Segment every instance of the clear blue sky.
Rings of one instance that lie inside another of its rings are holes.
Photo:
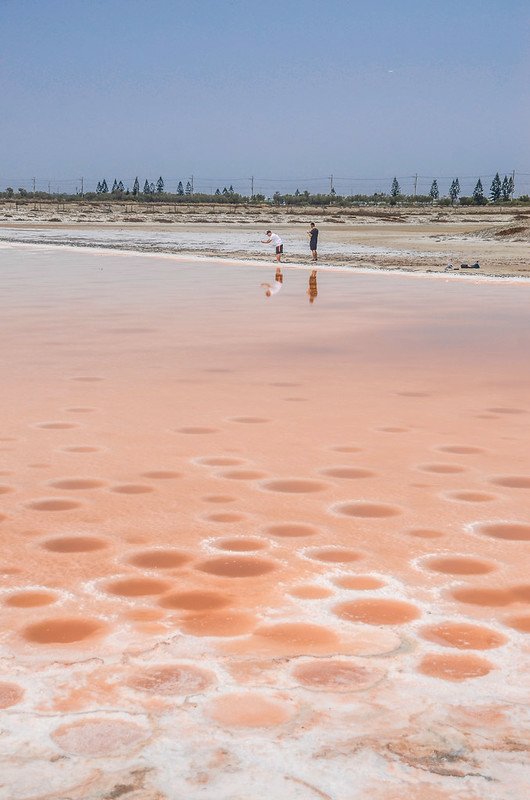
[[[271,0],[265,3],[252,0],[0,0],[0,188],[4,177],[145,176],[239,176],[288,177],[413,175],[477,175],[514,169],[530,173],[529,38],[530,2],[523,0]]]

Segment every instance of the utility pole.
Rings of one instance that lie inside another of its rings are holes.
[[[333,194],[333,175],[331,175],[330,178],[330,194]]]
[[[84,194],[84,178],[82,177],[80,178],[81,184],[81,196],[85,195]]]
[[[512,176],[512,185],[511,200],[513,200],[515,188],[515,170],[513,170],[512,173],[511,178]]]
[[[251,196],[253,199],[254,195],[254,176],[251,176]]]
[[[417,172],[414,176],[414,190],[413,192],[415,198],[417,195],[417,187],[418,175]]]
[[[32,178],[33,188],[33,193],[35,196],[36,188],[36,178],[34,177]]]
[[[48,194],[51,195],[51,183],[49,180],[48,185]]]
[[[191,182],[191,193],[193,196],[194,190],[194,175],[191,175],[191,179],[190,184]]]

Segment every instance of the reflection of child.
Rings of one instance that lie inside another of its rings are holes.
[[[262,283],[261,286],[265,288],[265,294],[268,298],[276,294],[281,290],[283,283],[283,275],[281,271],[281,268],[277,268],[275,275],[274,285],[267,283]]]
[[[317,271],[313,270],[310,274],[309,279],[309,283],[308,287],[306,291],[309,297],[309,302],[312,304],[317,296],[318,295],[317,280]]]

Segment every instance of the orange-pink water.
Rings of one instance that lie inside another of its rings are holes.
[[[308,303],[308,273],[286,269],[282,293],[266,299],[259,284],[273,276],[261,267],[182,262],[162,258],[16,247],[0,250],[2,389],[0,396],[0,587],[2,647],[0,704],[4,714],[2,780],[16,798],[118,796],[116,787],[131,786],[136,798],[306,798],[391,800],[408,795],[424,799],[501,800],[525,797],[524,717],[530,624],[529,285],[319,271],[317,299]]]

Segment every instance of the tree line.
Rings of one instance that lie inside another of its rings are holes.
[[[394,176],[388,195],[384,193],[376,193],[372,195],[364,195],[338,196],[335,189],[331,187],[329,194],[314,194],[296,189],[294,195],[275,192],[272,197],[273,204],[298,204],[302,201],[317,204],[329,204],[335,200],[343,201],[354,200],[369,202],[383,202],[386,198],[392,205],[401,202],[436,202],[440,200],[440,192],[437,179],[433,179],[428,195],[406,195],[402,192],[398,179]],[[497,171],[490,186],[489,197],[486,197],[481,179],[478,179],[470,198],[461,196],[459,177],[454,178],[449,188],[448,197],[451,204],[455,204],[459,199],[465,204],[484,205],[488,203],[507,202],[513,200],[514,180],[512,176],[505,175],[502,181]],[[155,184],[146,179],[141,192],[139,177],[135,178],[132,190],[125,189],[122,181],[115,179],[110,192],[105,178],[97,184],[96,194],[100,195],[109,193],[116,196],[130,195],[134,196],[165,195],[165,184],[161,175]],[[231,185],[222,189],[218,188],[213,195],[200,193],[200,197],[206,197],[214,200],[227,199],[237,202],[246,202],[252,200],[264,203],[267,199],[262,193],[250,197],[235,192]],[[196,194],[190,181],[185,184],[179,180],[176,192],[177,197],[190,197]]]
[[[136,197],[141,194],[146,195],[151,195],[156,194],[160,195],[165,193],[165,183],[161,175],[155,183],[145,179],[142,192],[140,189],[140,182],[138,176],[134,180],[132,191],[125,189],[123,182],[115,179],[109,192],[107,180],[105,178],[96,185],[96,194],[129,195]],[[181,196],[190,196],[194,193],[192,183],[188,180],[185,186],[182,181],[179,181],[177,186],[176,195]],[[229,187],[224,187],[222,192],[218,187],[215,192],[216,196],[225,195],[234,195],[235,191],[232,185]]]
[[[299,206],[305,205],[346,207],[359,204],[374,205],[438,204],[443,205],[481,205],[504,202],[529,203],[529,195],[522,195],[514,201],[514,177],[505,175],[502,181],[498,171],[493,179],[487,197],[480,177],[470,196],[462,196],[459,178],[453,178],[446,197],[441,195],[437,179],[433,179],[428,194],[404,194],[397,178],[393,178],[388,192],[376,192],[372,194],[361,194],[339,195],[332,186],[328,192],[316,193],[298,189],[293,193],[282,193],[275,191],[271,198],[259,193],[248,196],[235,191],[233,186],[218,187],[213,193],[196,192],[191,181],[179,181],[175,192],[168,192],[162,175],[155,183],[145,178],[142,189],[139,177],[134,178],[132,190],[124,185],[123,181],[115,178],[110,188],[106,178],[98,181],[95,192],[83,192],[82,197],[87,200],[110,198],[114,200],[127,200],[131,198],[144,202],[150,201],[196,203],[263,204]],[[80,198],[80,193],[29,191],[21,186],[16,195],[20,198],[47,199],[51,196],[64,200],[74,200]],[[15,189],[8,186],[0,197],[15,198]]]
[[[132,191],[125,189],[123,182],[115,179],[109,194],[122,196],[131,194],[135,197],[141,195],[161,195],[165,193],[165,184],[161,175],[155,183],[146,179],[141,193],[139,178],[135,178]],[[505,175],[502,183],[498,171],[490,185],[489,202],[507,202],[513,199],[514,187],[513,177]],[[488,202],[480,177],[474,188],[471,197],[475,205],[483,205]],[[398,179],[394,177],[391,184],[389,195],[391,204],[408,197],[402,193]],[[455,177],[451,183],[448,194],[453,205],[457,201],[461,193],[459,178]],[[185,186],[181,180],[177,185],[176,195],[181,197],[185,196],[189,197],[194,193],[192,183],[188,180]],[[433,179],[428,196],[433,203],[440,199],[440,193],[437,179]],[[213,196],[218,198],[222,195],[232,197],[237,194],[231,184],[221,190],[217,188]],[[96,187],[96,194],[106,194],[110,191],[105,177]],[[307,199],[312,196],[306,191],[302,192],[297,188],[293,197]],[[275,192],[273,196],[273,202],[277,202],[278,197],[290,196]],[[335,189],[331,187],[329,195],[332,199],[338,196]],[[263,195],[257,196],[265,200]]]
[[[507,202],[513,199],[514,187],[515,189],[513,176],[509,176],[505,175],[501,183],[500,174],[497,172],[494,177],[491,184],[489,193],[489,201],[494,202],[502,201]],[[476,205],[483,205],[487,203],[488,199],[485,195],[483,185],[481,179],[479,178],[474,188],[471,198]],[[461,191],[458,177],[453,179],[449,189],[449,198],[453,204],[458,200]],[[402,196],[398,180],[395,176],[391,185],[390,196],[396,200]],[[434,202],[439,200],[440,194],[437,180],[433,179],[429,193],[429,196]]]

